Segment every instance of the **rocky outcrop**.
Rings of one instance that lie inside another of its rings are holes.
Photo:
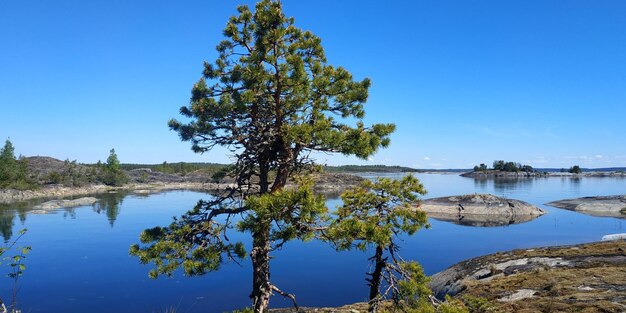
[[[585,197],[572,199],[568,199],[550,202],[545,205],[547,205],[555,207],[579,212],[596,216],[626,218],[626,195],[616,195],[614,196],[603,196]]]
[[[30,200],[35,199],[56,199],[88,195],[94,195],[118,191],[129,191],[143,194],[147,194],[170,190],[190,190],[212,192],[217,192],[235,187],[233,183],[221,182],[222,183],[202,182],[197,178],[189,177],[185,176],[185,179],[175,179],[168,176],[178,176],[166,174],[160,175],[157,171],[153,177],[164,177],[164,175],[169,177],[166,182],[152,180],[148,183],[130,183],[120,187],[113,187],[100,184],[83,186],[84,187],[69,187],[58,185],[49,185],[36,190],[24,190],[0,189],[0,204],[10,203]],[[337,195],[348,187],[356,185],[365,179],[358,176],[349,174],[330,174],[324,173],[314,175],[313,179],[315,180],[314,190],[319,193],[326,195]],[[290,181],[288,187],[294,185]],[[184,180],[189,178],[191,181]]]
[[[626,297],[626,241],[614,241],[568,246],[519,250],[502,253],[498,253],[466,260],[432,276],[430,285],[437,297],[442,298],[447,294],[459,297],[469,296],[484,298],[491,301],[502,312],[535,312],[544,311],[546,305],[550,305],[554,311],[565,312],[621,312],[625,309]]]
[[[63,208],[68,208],[81,206],[92,205],[99,200],[93,197],[84,197],[76,199],[68,200],[54,200],[42,203],[33,207],[34,210],[41,210],[45,211],[58,209]]]
[[[523,201],[503,198],[488,194],[473,194],[469,195],[463,195],[437,198],[422,200],[420,208],[426,212],[428,216],[433,218],[465,225],[476,226],[499,226],[524,222],[529,221],[545,213],[543,210]]]

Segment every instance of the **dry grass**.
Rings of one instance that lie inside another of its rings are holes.
[[[584,268],[553,268],[545,267],[513,275],[496,277],[486,282],[469,282],[466,289],[456,297],[468,296],[482,297],[491,301],[498,311],[507,312],[626,312],[626,263],[613,264],[601,262],[587,264]],[[549,256],[558,257],[575,257],[598,256],[625,255],[626,241],[582,245],[577,247],[551,248],[537,249],[529,251],[519,250],[512,252],[517,257]],[[511,302],[501,302],[497,300],[514,293],[521,289],[531,289],[537,291],[533,297]]]

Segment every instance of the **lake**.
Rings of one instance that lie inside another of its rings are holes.
[[[209,195],[188,191],[172,191],[152,195],[114,194],[103,195],[98,205],[58,210],[50,214],[33,214],[30,209],[34,203],[6,206],[0,209],[0,230],[5,241],[14,239],[20,229],[27,228],[28,232],[20,239],[18,246],[29,245],[33,248],[26,261],[27,268],[19,282],[18,302],[24,312],[164,312],[172,307],[178,312],[221,312],[249,305],[251,271],[248,259],[241,265],[227,264],[219,271],[200,277],[187,278],[179,274],[171,278],[149,279],[147,274],[152,266],[139,264],[138,259],[128,255],[129,245],[138,242],[139,233],[145,228],[169,224],[173,216],[178,216],[195,205],[198,200]],[[446,174],[417,174],[429,193],[425,198],[474,193],[488,193],[529,202],[547,210],[546,214],[530,222],[498,227],[477,227],[463,226],[430,219],[431,228],[420,230],[416,235],[404,239],[400,253],[403,258],[419,261],[429,275],[465,259],[489,253],[527,247],[570,244],[598,241],[604,234],[626,232],[626,220],[590,216],[542,205],[550,201],[585,196],[626,194],[626,178],[538,178],[513,181],[477,180]],[[327,244],[315,241],[306,243],[294,241],[275,253],[272,263],[272,281],[281,289],[295,294],[301,306],[335,306],[367,300],[367,289],[365,280],[370,253],[354,252],[336,252]],[[10,300],[12,281],[0,276],[0,296],[6,303]],[[288,302],[277,296],[272,299],[272,307],[289,306]],[[329,206],[334,207],[340,201],[330,199]],[[233,233],[230,239],[247,238]],[[2,265],[3,274],[8,266]]]

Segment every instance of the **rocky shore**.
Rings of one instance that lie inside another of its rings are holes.
[[[187,190],[213,192],[219,192],[234,187],[233,183],[223,182],[218,183],[208,182],[200,182],[200,178],[193,176],[187,179],[191,181],[184,181],[184,178],[180,179],[170,177],[175,175],[170,175],[159,173],[155,174],[162,177],[166,181],[158,181],[151,176],[149,183],[132,182],[119,187],[115,187],[98,184],[94,184],[78,187],[70,187],[59,185],[47,185],[35,190],[24,190],[0,189],[0,204],[6,204],[36,199],[58,199],[90,195],[95,195],[120,191],[127,191],[144,194],[153,193],[170,190]],[[355,175],[333,173],[315,174],[313,178],[316,182],[314,186],[315,191],[327,195],[333,195],[338,194],[350,186],[355,186],[364,179]]]
[[[466,260],[432,276],[431,287],[436,296],[441,297],[447,294],[460,298],[469,297],[486,298],[498,311],[507,312],[624,312],[626,308],[626,241],[602,242],[569,246],[516,250],[488,255]]]
[[[579,212],[591,215],[605,217],[614,217],[626,219],[626,195],[617,195],[613,196],[602,196],[586,197],[562,200],[546,203],[546,205]]]
[[[35,206],[32,208],[36,211],[44,211],[53,210],[61,208],[68,208],[80,206],[92,205],[98,201],[98,199],[94,197],[83,197],[83,198],[68,200],[52,200]]]
[[[471,194],[469,195],[463,195],[426,199],[421,202],[420,208],[426,212],[428,216],[436,219],[453,222],[464,225],[477,226],[499,226],[525,222],[534,219],[546,213],[543,210],[523,201],[503,198],[488,194]]]

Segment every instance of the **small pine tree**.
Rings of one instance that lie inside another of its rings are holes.
[[[128,178],[126,174],[122,171],[119,159],[114,149],[110,149],[110,154],[105,165],[104,166],[104,170],[103,181],[106,185],[115,186],[120,186],[128,182]]]
[[[415,207],[418,197],[427,193],[417,178],[411,175],[406,175],[402,180],[394,180],[387,178],[380,178],[376,181],[366,180],[359,186],[348,190],[342,194],[343,205],[337,209],[336,218],[327,231],[327,236],[336,246],[340,250],[347,250],[353,248],[364,250],[368,247],[374,247],[375,253],[371,258],[374,270],[370,273],[367,280],[370,287],[369,298],[369,312],[377,312],[379,303],[382,299],[390,297],[394,299],[405,298],[409,295],[400,294],[399,290],[414,290],[412,294],[416,302],[419,295],[428,297],[425,280],[419,277],[424,276],[418,263],[404,263],[398,255],[399,247],[396,241],[399,234],[404,233],[411,235],[423,227],[428,227],[427,218],[425,212]],[[391,293],[381,292],[384,282],[396,286],[388,289]],[[404,282],[398,285],[399,280]]]
[[[17,160],[15,156],[15,150],[13,145],[10,140],[6,139],[4,147],[0,151],[0,188],[7,187],[15,182],[17,178],[18,174],[18,167]]]

